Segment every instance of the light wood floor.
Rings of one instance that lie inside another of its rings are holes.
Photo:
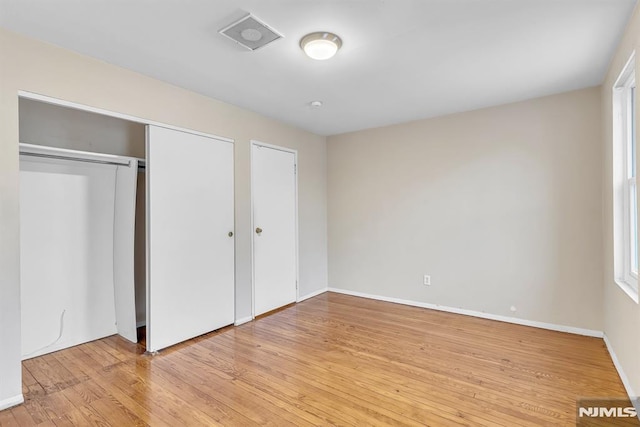
[[[0,426],[25,425],[150,425],[154,426],[215,425],[245,426],[259,424],[278,426],[337,425],[527,426],[576,425],[576,399],[583,397],[627,397],[602,340],[336,294],[326,293],[254,322],[209,334],[151,356],[143,354],[144,349],[115,336],[23,362],[25,404],[0,413]]]

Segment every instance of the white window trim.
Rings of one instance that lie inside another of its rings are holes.
[[[631,257],[638,257],[631,239],[631,191],[635,188],[637,206],[637,184],[636,177],[629,177],[629,170],[631,163],[628,140],[632,130],[632,122],[628,120],[629,112],[632,108],[630,92],[631,87],[635,87],[635,51],[630,57],[613,87],[613,170],[614,230],[614,279],[621,289],[637,303],[639,303],[638,290],[638,273],[632,270]]]

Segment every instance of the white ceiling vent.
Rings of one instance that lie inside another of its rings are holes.
[[[219,31],[219,33],[229,38],[239,44],[253,51],[258,49],[282,37],[280,34],[250,14],[237,21]]]

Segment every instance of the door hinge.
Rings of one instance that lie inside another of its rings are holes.
[[[297,174],[297,164],[294,164],[294,174]]]

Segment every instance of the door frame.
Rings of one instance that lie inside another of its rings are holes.
[[[254,241],[255,237],[254,232],[255,228],[254,217],[254,187],[253,183],[254,173],[254,165],[253,150],[255,146],[291,153],[294,155],[294,165],[295,209],[295,264],[296,286],[296,296],[295,303],[299,302],[300,297],[299,290],[299,237],[298,188],[298,173],[297,169],[298,161],[298,151],[294,149],[266,143],[252,139],[250,142],[250,169],[251,227],[250,231],[251,239],[251,288],[252,292],[251,299],[251,318],[255,320],[255,254]]]

